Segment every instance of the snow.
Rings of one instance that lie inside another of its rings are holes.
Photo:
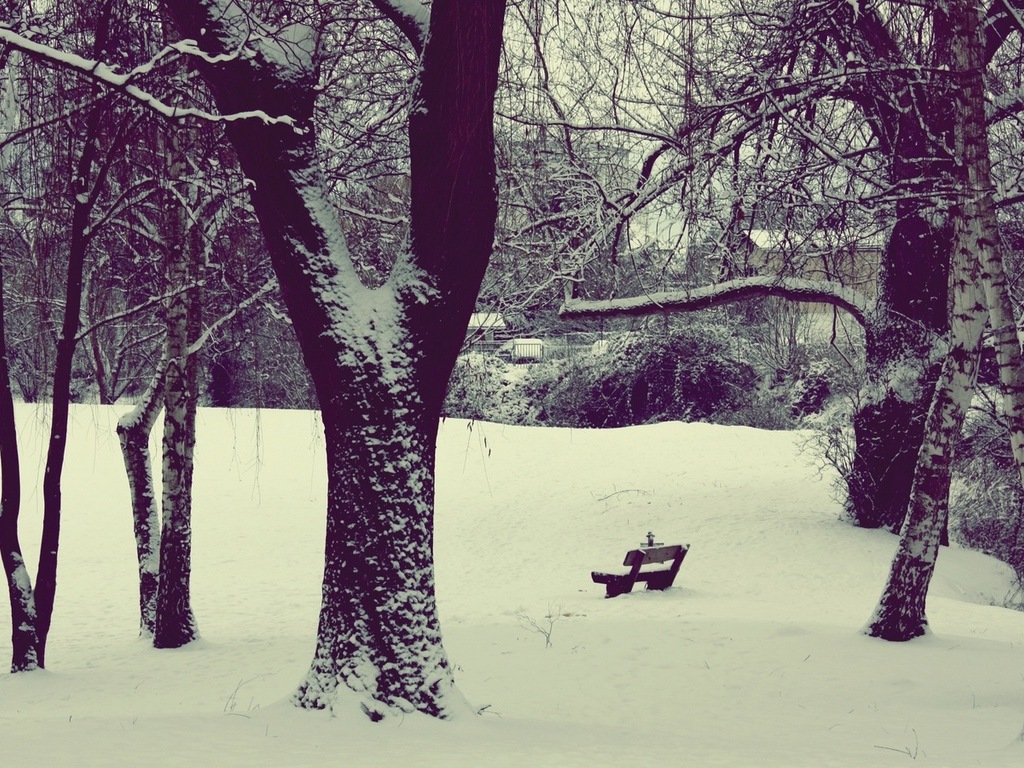
[[[387,3],[395,9],[398,13],[411,19],[419,25],[425,35],[429,26],[430,12],[429,4],[427,0],[387,0]]]
[[[437,551],[438,599],[448,651],[467,709],[451,722],[407,714],[371,724],[355,702],[338,701],[334,715],[296,710],[289,701],[311,661],[319,606],[324,500],[324,463],[318,422],[312,413],[200,410],[197,455],[192,596],[203,639],[183,649],[157,652],[137,637],[137,570],[124,475],[115,430],[119,410],[81,405],[72,410],[65,488],[60,580],[46,672],[0,676],[0,730],[5,764],[24,766],[447,766],[616,766],[635,763],[701,766],[899,766],[914,758],[938,766],[1019,766],[1024,748],[1015,738],[1024,723],[1024,615],[999,607],[1010,586],[1008,568],[977,552],[942,549],[929,603],[933,633],[908,644],[887,644],[858,633],[878,600],[897,539],[886,533],[850,528],[830,494],[832,478],[799,450],[807,435],[677,422],[609,431],[555,430],[446,420],[439,436]],[[649,530],[662,542],[692,545],[674,589],[605,599],[589,571],[619,566],[625,551],[643,542]],[[22,542],[35,563],[46,425],[41,409],[19,407],[25,489]],[[9,657],[9,612],[0,615],[0,656]]]

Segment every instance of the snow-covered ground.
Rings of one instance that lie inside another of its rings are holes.
[[[137,638],[135,565],[126,487],[114,433],[115,410],[84,406],[74,409],[64,493],[64,524],[58,600],[45,672],[0,677],[0,764],[23,768],[67,766],[443,766],[450,768],[517,766],[886,766],[916,761],[939,766],[1016,766],[1024,762],[1024,744],[1015,740],[1024,722],[1024,615],[1000,607],[1011,580],[1007,568],[977,552],[943,550],[928,607],[934,634],[906,645],[887,644],[860,635],[882,587],[896,540],[891,535],[854,529],[840,521],[829,478],[799,451],[800,434],[679,423],[606,431],[550,430],[448,420],[440,436],[437,536],[438,591],[447,647],[465,698],[483,712],[442,723],[412,716],[373,724],[343,702],[335,716],[298,711],[286,702],[311,660],[319,602],[324,496],[322,443],[316,418],[309,413],[201,411],[196,484],[193,596],[203,640],[183,650],[155,651]],[[614,565],[650,531],[661,541],[692,544],[675,589],[605,599],[589,571]],[[20,408],[25,483],[23,542],[35,562],[44,425],[40,409]],[[0,660],[9,658],[9,612],[0,611]]]

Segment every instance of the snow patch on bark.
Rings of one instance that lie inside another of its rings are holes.
[[[398,261],[385,284],[379,287],[368,287],[362,283],[351,260],[338,213],[326,196],[320,173],[315,167],[308,165],[292,172],[296,190],[324,238],[320,251],[313,251],[296,239],[291,242],[293,250],[303,261],[303,271],[310,275],[315,298],[327,317],[330,330],[325,333],[340,352],[339,362],[346,368],[367,371],[371,369],[379,375],[391,394],[396,395],[405,390],[414,391],[409,385],[410,363],[421,351],[414,348],[406,322],[404,305],[409,302],[426,304],[439,295],[424,274],[412,264],[407,254]],[[394,415],[399,424],[405,414],[398,410]]]

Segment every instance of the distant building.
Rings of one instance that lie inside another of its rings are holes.
[[[506,324],[502,315],[496,312],[487,312],[485,313],[473,313],[466,331],[466,341],[464,347],[468,348],[475,344],[482,343],[487,346],[502,340],[503,333],[506,329]]]
[[[877,290],[877,274],[883,249],[880,238],[876,237],[838,239],[821,237],[815,233],[804,234],[781,230],[751,229],[745,234],[749,241],[746,269],[747,274],[774,274],[805,279],[836,282],[858,291],[870,299],[875,297]]]

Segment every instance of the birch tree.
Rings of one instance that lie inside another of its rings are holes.
[[[191,604],[191,542],[192,484],[196,410],[198,402],[196,359],[188,355],[189,344],[197,334],[200,300],[198,296],[201,252],[194,242],[196,227],[189,227],[186,211],[188,192],[183,187],[186,161],[182,151],[180,132],[168,139],[164,224],[162,228],[166,281],[171,294],[164,307],[166,331],[161,377],[164,412],[162,479],[162,522],[159,551],[159,575],[156,599],[153,644],[159,648],[175,648],[189,643],[199,635]]]
[[[985,116],[983,37],[979,9],[973,0],[952,0],[947,5],[956,97],[954,101],[955,154],[959,161],[959,198],[952,209],[955,235],[952,281],[951,342],[926,422],[925,435],[915,469],[911,500],[899,545],[881,600],[866,630],[871,636],[903,642],[925,633],[928,627],[925,606],[947,512],[951,465],[960,430],[975,389],[982,336],[988,318],[982,286],[982,264],[989,270],[998,257],[994,212],[988,168]],[[993,281],[990,275],[985,281],[991,289]]]
[[[147,185],[124,183],[130,174],[120,165],[129,135],[136,139],[140,113],[124,107],[118,96],[93,86],[83,96],[87,101],[81,139],[70,188],[70,222],[64,237],[67,253],[65,293],[62,322],[56,332],[52,393],[51,430],[43,482],[43,529],[39,567],[34,589],[26,578],[19,589],[31,597],[35,613],[32,623],[35,645],[33,651],[37,665],[44,666],[46,642],[55,602],[62,503],[61,481],[76,354],[81,340],[119,316],[128,317],[154,307],[160,299],[150,299],[137,307],[114,313],[112,318],[94,318],[91,327],[82,328],[87,259],[97,247],[99,237],[116,224],[137,239],[140,230],[126,226],[126,210],[145,207],[145,192],[140,198],[131,191]],[[158,642],[169,647],[183,644],[181,636],[195,630],[187,600],[188,544],[178,510],[189,508],[191,478],[189,434],[193,434],[196,397],[194,358],[191,369],[175,381],[175,419],[171,419],[167,443],[178,450],[182,461],[169,463],[165,484],[169,522],[175,522],[163,551],[166,573],[163,610],[154,612],[153,619],[164,616]],[[115,57],[124,52],[109,43],[120,19],[112,1],[105,3],[77,21],[97,62],[103,56]],[[175,323],[176,344],[188,346],[188,335],[198,336],[194,314],[173,308],[184,323]],[[142,592],[156,588],[148,555],[154,552],[147,545],[141,557]],[[175,193],[162,203],[169,216],[181,210]],[[167,226],[164,233],[182,252],[189,251],[180,242],[184,235],[173,238],[175,227]],[[178,286],[168,294],[171,302],[188,291]],[[175,276],[176,255],[166,258],[170,275]],[[112,176],[119,177],[119,188],[112,191],[107,183]],[[100,259],[97,268],[112,261],[109,251]],[[12,610],[28,613],[24,598]],[[179,370],[187,356],[173,358]],[[56,110],[74,111],[71,104],[57,106]],[[60,59],[53,50],[41,58]],[[14,668],[31,668],[15,660]],[[183,225],[182,214],[174,220]],[[102,289],[93,280],[92,289]],[[168,389],[160,386],[161,395]]]

